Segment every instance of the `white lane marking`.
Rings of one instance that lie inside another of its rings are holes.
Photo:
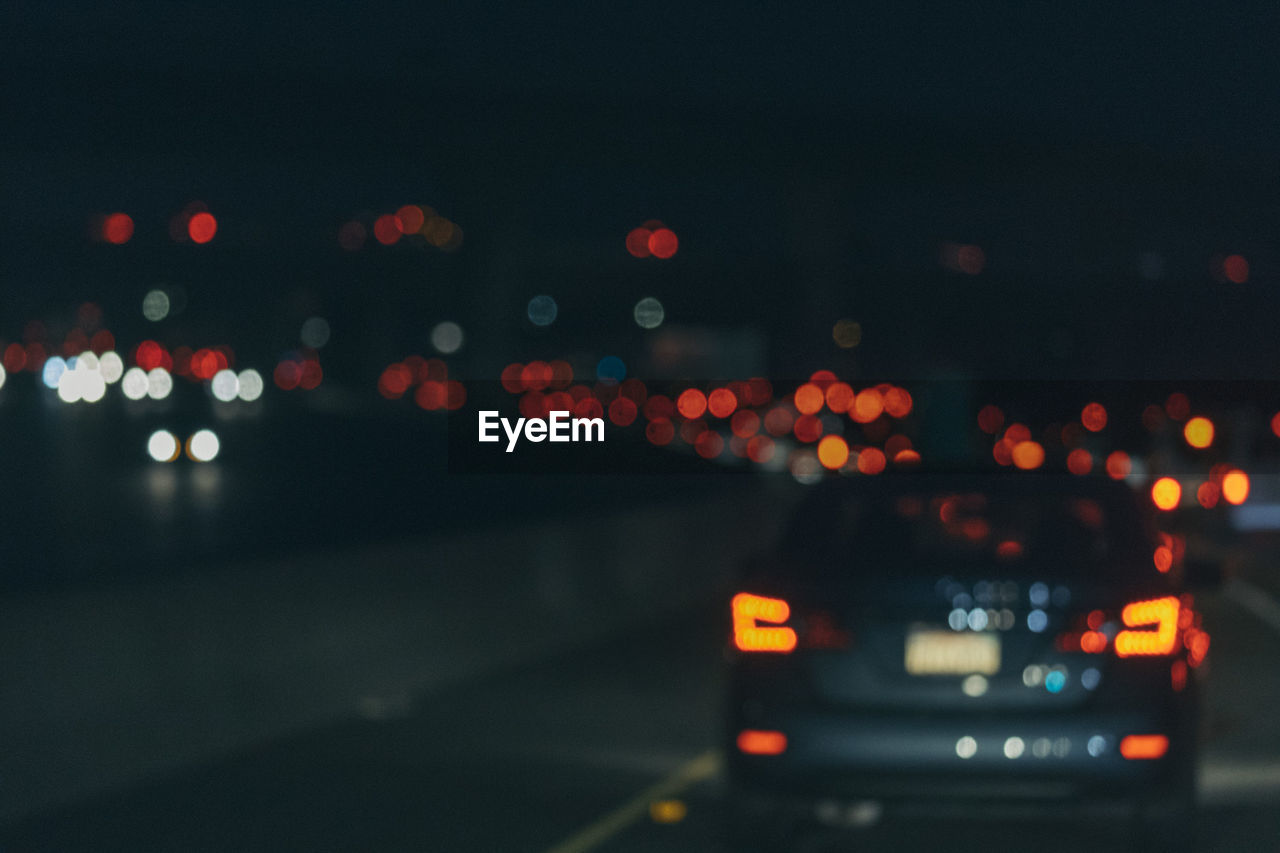
[[[1280,604],[1265,590],[1246,580],[1234,578],[1226,586],[1224,595],[1251,612],[1275,631],[1280,632]]]
[[[664,779],[644,790],[617,808],[551,849],[547,853],[586,853],[602,844],[647,814],[651,802],[672,797],[698,782],[711,777],[720,772],[721,756],[718,750],[711,750],[686,763]]]

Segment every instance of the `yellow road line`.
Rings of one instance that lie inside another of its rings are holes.
[[[602,844],[647,814],[650,802],[672,797],[698,782],[714,776],[720,770],[721,756],[718,750],[710,750],[686,763],[664,779],[645,790],[563,842],[550,849],[547,853],[586,853]]]

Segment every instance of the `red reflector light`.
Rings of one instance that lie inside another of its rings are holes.
[[[786,735],[781,732],[760,730],[744,730],[737,736],[737,745],[740,751],[747,754],[760,755],[777,755],[783,753],[788,745]]]
[[[746,593],[738,593],[732,600],[733,625],[735,645],[742,651],[754,651],[788,653],[795,649],[797,641],[796,631],[788,627],[759,627],[758,622],[781,624],[790,617],[790,608],[785,600],[764,597]]]
[[[1130,735],[1123,738],[1120,744],[1120,753],[1125,759],[1134,760],[1147,760],[1160,758],[1166,754],[1169,744],[1167,736],[1157,734],[1153,735]]]

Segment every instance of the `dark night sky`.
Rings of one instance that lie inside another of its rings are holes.
[[[604,94],[624,100],[638,95],[762,104],[804,104],[823,109],[871,106],[925,119],[1011,129],[1031,123],[1054,133],[1168,145],[1273,151],[1280,110],[1276,89],[1280,74],[1275,41],[1280,15],[1275,4],[1118,4],[1093,0],[1084,3],[954,4],[633,4],[493,2],[358,5],[334,3],[234,4],[175,2],[6,4],[1,16],[11,86],[47,70],[181,69],[214,75],[247,69],[284,75],[311,72],[395,81],[407,78],[469,89],[534,90],[545,95]]]

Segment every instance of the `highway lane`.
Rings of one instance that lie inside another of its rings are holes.
[[[0,831],[0,848],[9,853],[32,851],[223,851],[227,850],[518,851],[567,853],[651,851],[722,851],[721,778],[714,772],[721,699],[721,623],[713,610],[650,626],[600,644],[404,702],[369,696],[360,717],[171,774],[154,782],[43,814]],[[1203,773],[1204,850],[1280,850],[1280,734],[1270,724],[1280,693],[1280,633],[1224,594],[1207,607],[1215,642],[1210,696],[1211,732]],[[1031,818],[1019,822],[898,820],[853,837],[808,839],[799,849],[905,850],[1023,848],[1023,840],[1039,849],[1129,850],[1129,839],[1115,827]]]

